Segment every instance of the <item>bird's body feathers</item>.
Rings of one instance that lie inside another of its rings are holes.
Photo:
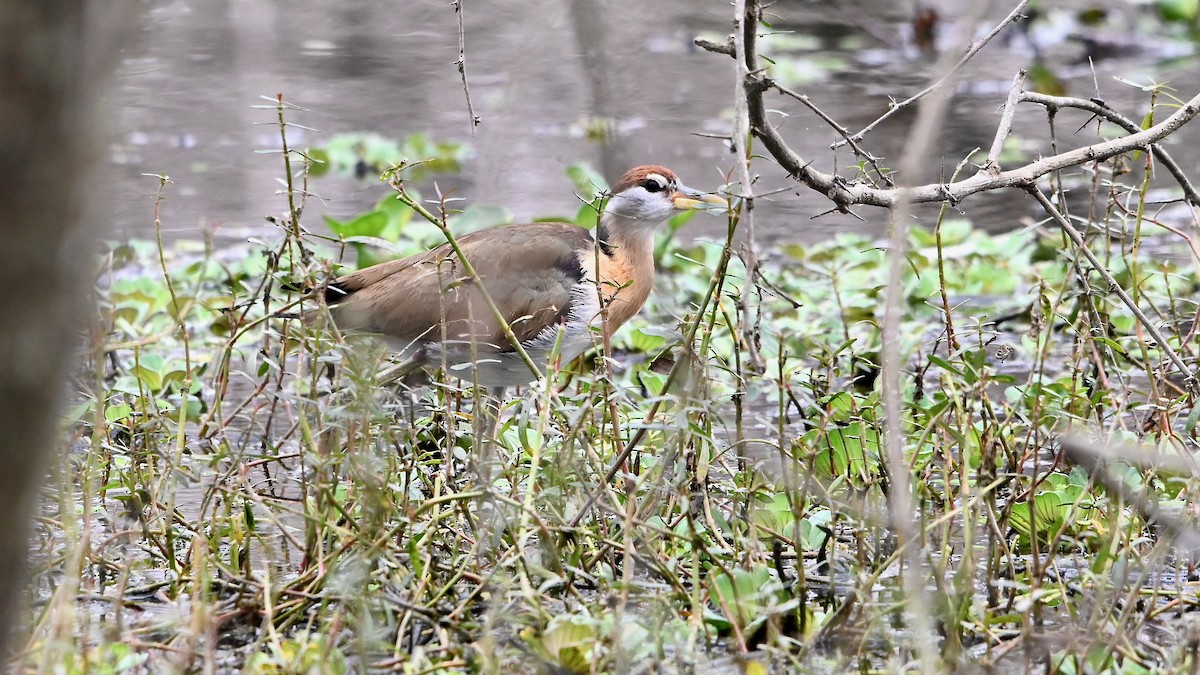
[[[563,363],[574,359],[637,313],[650,293],[654,277],[653,228],[677,209],[695,207],[677,205],[676,199],[694,203],[696,192],[677,185],[674,174],[661,167],[638,167],[622,177],[595,233],[568,223],[548,222],[503,226],[460,236],[457,244],[522,347],[543,372],[554,355]],[[325,296],[337,324],[343,329],[381,334],[402,355],[429,366],[445,366],[453,374],[489,387],[522,385],[536,378],[509,340],[477,285],[472,283],[452,246],[445,244],[430,251],[366,268],[339,278],[328,285]]]

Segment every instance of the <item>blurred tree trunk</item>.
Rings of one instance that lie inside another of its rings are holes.
[[[21,593],[26,576],[29,522],[48,459],[55,444],[66,376],[86,320],[86,273],[93,265],[86,211],[94,167],[103,138],[95,110],[100,87],[115,56],[117,30],[128,13],[128,2],[105,0],[0,0],[0,294],[0,484],[0,651],[7,647],[22,606]]]

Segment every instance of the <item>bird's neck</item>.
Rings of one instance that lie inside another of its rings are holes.
[[[631,220],[607,212],[602,214],[596,230],[596,238],[603,253],[609,257],[620,258],[641,263],[653,259],[655,228],[649,227],[644,221]]]
[[[599,251],[595,259],[594,273],[588,275],[597,282],[603,305],[607,308],[605,315],[605,332],[610,336],[640,309],[649,295],[654,280],[654,228],[648,227],[645,222],[628,220],[606,213],[601,216],[596,232]]]

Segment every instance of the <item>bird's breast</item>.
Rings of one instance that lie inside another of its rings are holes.
[[[589,255],[591,259],[584,262],[591,289],[597,294],[598,308],[605,316],[604,329],[609,337],[622,325],[635,315],[645,303],[652,289],[654,274],[653,255],[648,251],[642,251],[628,247],[616,247],[612,254]]]

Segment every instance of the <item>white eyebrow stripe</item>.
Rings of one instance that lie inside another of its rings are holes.
[[[647,178],[656,179],[659,183],[665,187],[671,185],[671,181],[666,178],[660,174],[656,173],[651,173],[647,175]]]

